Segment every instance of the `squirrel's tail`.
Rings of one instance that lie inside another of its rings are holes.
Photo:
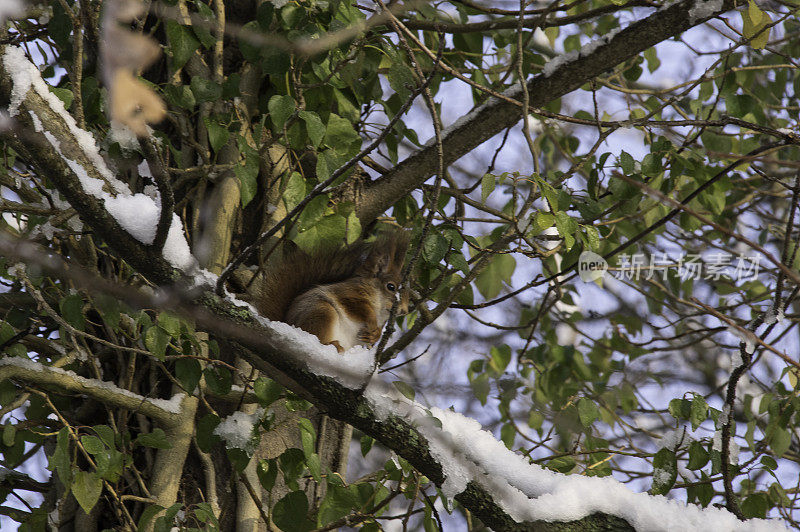
[[[371,246],[363,242],[359,242],[348,247],[311,254],[296,248],[286,252],[272,261],[253,286],[254,295],[252,302],[261,314],[271,320],[284,321],[286,313],[292,301],[302,293],[317,285],[339,282],[352,277],[369,252]]]

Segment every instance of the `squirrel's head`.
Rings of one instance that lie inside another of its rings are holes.
[[[408,313],[410,291],[409,280],[402,280],[403,268],[411,234],[405,231],[396,230],[381,235],[372,245],[363,263],[358,270],[358,275],[367,278],[372,278],[381,291],[385,308],[387,312],[397,300],[396,315],[400,316]]]

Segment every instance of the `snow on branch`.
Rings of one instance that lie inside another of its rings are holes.
[[[166,426],[176,423],[185,393],[177,393],[169,400],[147,398],[119,387],[112,383],[80,376],[71,371],[49,366],[27,359],[16,357],[5,357],[0,360],[0,382],[9,379],[19,379],[35,384],[58,389],[65,392],[79,393],[105,404],[134,411],[138,411]]]
[[[63,182],[55,175],[48,173],[82,218],[109,216],[134,242],[149,245],[154,241],[161,210],[160,197],[156,194],[152,197],[142,193],[133,194],[126,184],[118,180],[103,158],[91,133],[80,128],[74,119],[65,109],[62,101],[50,91],[37,67],[29,61],[21,48],[9,45],[4,47],[2,54],[3,71],[10,81],[8,92],[8,114],[20,121],[30,121],[33,128],[47,143],[71,173]],[[161,255],[170,266],[185,271],[196,270],[197,263],[190,250],[177,215],[173,213],[172,220]],[[85,196],[98,200],[105,213],[93,213],[92,203]],[[108,234],[113,232],[107,223],[90,223],[96,230],[100,225]],[[46,166],[46,157],[33,159]],[[113,245],[119,235],[114,235],[107,239]],[[44,146],[28,146],[32,150],[40,149]]]
[[[781,531],[787,529],[781,521],[756,519],[742,521],[726,510],[713,507],[704,508],[664,497],[632,492],[623,484],[610,477],[603,478],[561,474],[530,463],[527,458],[510,450],[475,420],[452,411],[435,408],[427,409],[376,379],[366,388],[365,397],[380,420],[393,416],[404,419],[413,425],[427,441],[431,454],[441,464],[445,479],[440,487],[446,497],[453,498],[466,490],[469,483],[474,482],[484,488],[498,506],[517,522],[554,521],[572,521],[584,518],[598,512],[621,517],[637,530],[714,530],[737,531]]]

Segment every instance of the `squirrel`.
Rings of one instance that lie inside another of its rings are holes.
[[[340,249],[309,254],[297,249],[288,252],[263,274],[260,282],[253,286],[252,303],[261,314],[269,319],[286,322],[317,336],[321,343],[335,346],[340,353],[356,345],[370,346],[379,340],[393,304],[397,301],[396,314],[400,317],[408,312],[410,289],[406,286],[401,286],[403,265],[409,242],[408,232],[395,230],[381,235],[373,243],[362,242]]]

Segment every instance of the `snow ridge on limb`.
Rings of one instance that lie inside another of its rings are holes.
[[[638,20],[619,30],[609,39],[603,37],[589,44],[579,53],[552,59],[557,63],[527,82],[531,108],[539,108],[577,89],[586,82],[632,57],[669,38],[685,31],[741,4],[741,0],[682,0],[661,7],[645,18]],[[369,222],[435,173],[438,166],[437,148],[432,140],[417,150],[381,177],[364,188],[357,214],[363,225]],[[486,102],[471,111],[444,130],[442,136],[445,164],[450,164],[497,134],[521,120],[523,115],[520,106],[491,96]],[[505,97],[519,101],[520,86],[516,84],[502,93]]]
[[[714,530],[762,532],[787,530],[782,521],[757,519],[741,521],[728,511],[714,507],[702,508],[665,497],[633,492],[614,479],[560,474],[530,463],[527,458],[510,450],[475,420],[455,412],[434,407],[429,409],[409,399],[379,380],[374,379],[365,391],[365,397],[379,419],[401,418],[412,424],[426,440],[431,454],[441,466],[445,478],[440,487],[446,497],[453,498],[464,492],[470,483],[478,484],[508,516],[518,523],[535,522],[575,521],[597,513],[612,515],[622,518],[637,530]]]
[[[115,248],[127,242],[130,246],[153,243],[160,213],[160,200],[141,193],[133,194],[127,184],[118,180],[103,158],[91,133],[79,127],[74,119],[65,109],[62,101],[50,91],[36,66],[28,60],[21,48],[9,45],[4,47],[2,55],[3,68],[11,82],[9,87],[3,87],[1,98],[7,97],[9,115],[21,121],[30,121],[33,130],[40,134],[60,160],[59,166],[68,168],[71,175],[59,175],[65,172],[48,172],[60,191],[83,218],[89,218],[93,227],[101,233],[105,230],[104,239]],[[161,257],[166,263],[161,269],[176,268],[188,273],[197,269],[197,262],[192,255],[183,233],[180,220],[174,212]],[[45,164],[54,156],[41,146],[27,146],[33,150],[38,150],[35,159]],[[116,228],[120,228],[127,234],[123,235]]]
[[[148,398],[119,387],[110,382],[82,377],[71,371],[56,367],[44,365],[38,362],[28,359],[16,357],[5,357],[0,360],[0,375],[3,379],[8,378],[19,378],[33,380],[40,384],[50,384],[69,391],[81,393],[101,402],[135,410],[160,421],[168,421],[181,412],[181,405],[186,394],[177,392],[170,400]]]

